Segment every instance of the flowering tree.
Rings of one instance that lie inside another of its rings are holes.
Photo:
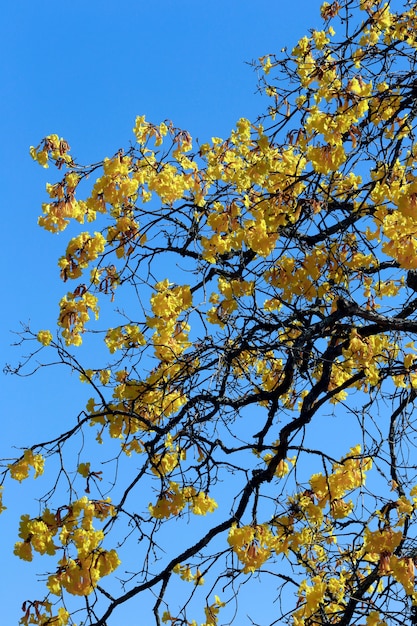
[[[12,490],[9,478],[20,481],[49,471],[51,488],[41,497],[38,516],[22,515],[15,555],[45,564],[45,597],[25,600],[21,624],[112,626],[127,603],[149,623],[179,625],[228,623],[267,624],[396,624],[415,617],[414,561],[416,550],[417,471],[414,463],[416,428],[413,409],[417,394],[417,186],[416,101],[417,2],[344,0],[322,4],[323,29],[304,36],[291,51],[260,58],[260,87],[270,99],[267,112],[254,123],[241,118],[229,137],[193,147],[190,135],[168,122],[155,125],[138,116],[133,147],[88,167],[74,161],[67,142],[52,134],[30,153],[44,167],[53,162],[61,171],[61,181],[47,185],[48,198],[38,224],[53,233],[62,232],[70,222],[93,226],[71,238],[58,265],[69,290],[60,302],[57,332],[26,329],[20,340],[35,344],[36,366],[59,361],[69,366],[91,390],[91,398],[64,433],[52,433],[50,442],[35,443],[3,468],[5,504]],[[264,606],[245,605],[245,590],[259,589],[260,580],[271,598]],[[34,358],[14,371],[27,372]]]

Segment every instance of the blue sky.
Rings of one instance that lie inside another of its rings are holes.
[[[1,361],[15,363],[22,357],[22,349],[9,347],[15,339],[10,331],[19,329],[19,323],[30,321],[33,329],[52,328],[57,315],[57,304],[66,289],[59,279],[56,261],[66,246],[66,235],[59,237],[44,232],[36,225],[42,202],[46,200],[45,182],[58,179],[54,170],[42,170],[29,157],[29,145],[37,145],[46,134],[56,133],[67,139],[77,160],[82,163],[95,162],[130,144],[135,116],[143,114],[156,124],[167,118],[202,142],[213,136],[227,136],[239,117],[256,118],[266,104],[256,92],[256,75],[248,63],[262,55],[293,45],[311,27],[320,27],[319,0],[266,1],[259,0],[213,0],[199,3],[191,0],[157,0],[145,2],[138,0],[71,2],[14,0],[3,4],[0,23],[0,99],[2,103],[0,157],[2,180],[0,195],[3,221],[1,254],[3,301],[1,312]],[[26,379],[1,375],[2,403],[2,436],[0,457],[9,457],[11,446],[25,446],[59,432],[62,422],[73,417],[84,406],[85,390],[67,371],[48,369]],[[41,587],[35,584],[37,570],[19,561],[11,554],[17,535],[18,519],[31,495],[30,481],[5,493],[8,509],[0,519],[2,567],[3,571],[0,598],[3,624],[17,624],[23,599],[40,596]]]

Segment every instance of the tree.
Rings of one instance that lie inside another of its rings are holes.
[[[24,375],[54,362],[66,364],[91,390],[91,398],[64,433],[52,433],[49,442],[34,443],[4,469],[1,482],[20,480],[49,471],[51,487],[41,498],[38,516],[22,515],[15,554],[25,561],[43,555],[46,587],[44,599],[24,601],[21,624],[111,626],[126,603],[136,612],[141,605],[145,623],[180,625],[228,623],[373,625],[417,622],[415,585],[417,483],[414,406],[417,395],[416,299],[417,243],[417,147],[414,136],[416,105],[417,2],[344,0],[321,5],[323,29],[304,36],[291,51],[259,59],[260,88],[270,99],[267,112],[254,123],[241,118],[227,140],[216,138],[193,149],[190,135],[167,121],[156,126],[138,116],[134,130],[136,144],[96,164],[82,167],[71,155],[68,142],[52,134],[30,153],[45,168],[51,162],[64,172],[60,181],[46,186],[49,197],[38,224],[53,233],[94,221],[94,231],[79,228],[59,260],[60,276],[70,289],[59,303],[58,331],[24,329],[19,343],[34,346],[25,363],[9,370]],[[267,606],[244,606],[259,580],[270,596]],[[341,441],[325,435],[336,430]]]

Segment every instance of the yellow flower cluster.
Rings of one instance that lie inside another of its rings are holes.
[[[393,553],[400,543],[403,537],[402,530],[394,531],[390,528],[374,531],[372,531],[366,528],[364,534],[364,548],[369,557],[374,560],[378,560],[382,554],[386,553],[390,554]]]
[[[323,174],[327,174],[337,170],[343,164],[346,159],[346,155],[343,147],[341,143],[337,144],[326,144],[323,146],[309,146],[307,152],[308,158],[316,172]]]
[[[279,228],[287,224],[295,222],[299,213],[295,208],[297,204],[297,197],[305,187],[301,181],[295,182],[290,191],[282,194],[280,188],[287,179],[302,173],[307,159],[291,146],[279,150],[270,144],[261,127],[254,127],[259,137],[250,138],[250,123],[245,120],[240,120],[237,131],[232,132],[232,141],[226,145],[221,140],[213,139],[213,146],[206,144],[204,154],[208,164],[204,174],[206,178],[220,179],[234,186],[238,193],[242,195],[242,206],[234,200],[225,205],[219,202],[213,203],[213,210],[207,218],[207,225],[211,227],[213,235],[204,235],[201,239],[204,259],[214,264],[219,255],[223,255],[246,246],[261,256],[266,258],[273,251],[279,238]],[[254,190],[254,183],[259,187],[260,191]],[[244,144],[241,137],[245,138]]]
[[[39,146],[36,147],[30,146],[30,154],[34,160],[47,169],[49,159],[54,160],[57,164],[64,163],[68,165],[72,164],[72,159],[69,153],[70,148],[67,142],[63,138],[59,138],[57,134],[51,134],[46,137]]]
[[[235,524],[233,524],[228,536],[228,542],[237,556],[240,562],[244,565],[243,572],[246,573],[253,572],[261,567],[267,561],[270,556],[275,542],[275,538],[271,530],[267,525],[245,526],[239,527]]]
[[[169,452],[159,455],[155,455],[152,459],[152,472],[156,475],[162,476],[166,476],[172,472],[178,465],[180,461],[186,457],[185,451],[182,451],[175,452]]]
[[[110,328],[106,333],[105,342],[110,352],[113,353],[121,349],[137,348],[137,347],[145,345],[146,341],[144,336],[137,325],[129,324],[128,324],[114,328]]]
[[[129,204],[131,200],[135,199],[139,184],[138,180],[130,176],[132,169],[132,158],[124,156],[119,152],[113,159],[105,158],[103,162],[103,176],[97,179],[93,189],[92,198],[99,198],[112,206],[116,216],[122,204]]]
[[[115,221],[114,226],[109,227],[107,233],[107,240],[111,246],[116,246],[116,255],[119,259],[130,255],[133,249],[134,242],[139,238],[142,245],[146,240],[146,235],[140,236],[139,226],[138,222],[133,219],[131,215],[122,215]]]
[[[167,279],[156,284],[155,289],[156,293],[152,295],[150,300],[152,309],[154,316],[146,318],[148,327],[156,329],[152,339],[155,355],[161,363],[174,363],[182,353],[191,345],[188,338],[189,325],[184,321],[179,321],[178,318],[181,314],[190,308],[192,304],[192,297],[189,285],[179,286],[172,286]]]
[[[52,340],[52,333],[48,330],[42,330],[38,332],[37,336],[37,340],[45,346],[51,345],[50,344]]]
[[[156,146],[162,145],[163,141],[163,137],[167,135],[168,129],[165,123],[163,123],[159,126],[156,126],[146,121],[144,114],[143,116],[137,116],[135,121],[135,125],[133,129],[136,139],[139,144],[145,144],[149,139],[154,138]]]
[[[60,595],[63,589],[73,595],[84,596],[89,595],[97,585],[101,578],[112,573],[120,564],[120,560],[115,550],[106,551],[100,548],[97,548],[82,559],[63,558],[58,561],[59,572],[49,576],[47,585],[50,592],[56,595]]]
[[[156,293],[151,296],[151,304],[153,312],[157,318],[177,318],[180,313],[190,307],[192,302],[190,287],[186,285],[173,287],[167,278],[155,285],[155,289]],[[157,326],[156,322],[151,326]],[[155,320],[155,318],[150,318],[151,320]]]
[[[336,384],[344,379],[346,375],[350,376],[354,371],[363,370],[366,376],[366,380],[361,382],[359,386],[365,389],[367,382],[372,385],[378,384],[379,376],[379,367],[381,363],[387,362],[398,354],[398,346],[390,337],[382,333],[368,337],[361,337],[357,329],[352,329],[348,347],[343,352],[344,362],[338,365],[334,373],[334,380]]]
[[[415,217],[408,215],[404,215],[399,211],[385,217],[383,225],[383,231],[388,240],[382,244],[382,251],[389,256],[397,260],[401,267],[408,269],[417,269],[417,235],[415,227]],[[410,204],[410,208],[416,205],[414,197]]]
[[[254,291],[254,282],[242,280],[227,280],[219,276],[218,283],[218,287],[219,293],[215,292],[210,296],[210,302],[216,305],[207,312],[207,320],[213,324],[217,324],[224,327],[228,317],[234,311],[238,309],[238,299],[243,297],[252,295]],[[222,300],[220,294],[225,297]]]
[[[86,207],[83,201],[76,201],[74,196],[50,203],[43,203],[42,207],[43,215],[38,218],[38,224],[44,229],[53,233],[57,233],[62,231],[68,226],[70,217],[81,223],[84,223],[86,212]]]
[[[43,474],[44,468],[44,457],[40,454],[34,454],[33,450],[27,448],[21,458],[14,463],[8,465],[11,477],[20,482],[28,477],[31,466],[35,471],[35,478]]]
[[[61,277],[64,281],[77,278],[81,276],[84,269],[104,251],[106,241],[102,234],[97,232],[92,236],[87,232],[83,232],[69,242],[65,256],[61,257],[58,263],[61,270]]]
[[[138,441],[131,440],[132,436],[139,431],[152,430],[154,424],[158,424],[165,418],[178,411],[184,404],[186,400],[178,385],[171,386],[169,380],[170,374],[180,371],[182,367],[178,366],[173,370],[169,367],[167,372],[163,366],[150,373],[144,381],[129,379],[126,370],[120,370],[114,374],[116,385],[113,389],[113,397],[120,402],[107,404],[105,410],[97,410],[95,399],[90,399],[87,405],[87,411],[91,416],[90,425],[101,425],[103,431],[106,426],[109,434],[112,438],[118,438],[122,440],[122,448],[126,454],[130,455],[132,451],[142,452],[142,447]],[[108,380],[108,370],[104,370],[98,374],[104,385]],[[100,432],[97,439],[101,444],[102,440]]]
[[[372,459],[368,457],[363,458],[361,454],[361,447],[358,445],[351,449],[348,455],[338,463],[333,466],[333,471],[330,475],[326,476],[320,473],[312,476],[309,481],[312,490],[317,497],[321,506],[331,502],[337,501],[344,497],[346,493],[350,492],[365,484],[366,474],[372,467]]]
[[[168,518],[172,516],[176,516],[180,514],[188,503],[190,507],[191,512],[197,515],[205,515],[213,512],[218,506],[214,499],[209,497],[205,492],[197,492],[192,486],[188,486],[181,488],[176,482],[170,482],[168,489],[164,490],[155,505],[149,504],[149,510],[152,516],[158,519]]]
[[[69,292],[60,302],[60,312],[58,321],[58,325],[63,328],[62,335],[65,339],[66,345],[73,345],[78,346],[82,344],[82,334],[85,329],[85,324],[90,320],[90,309],[95,315],[97,320],[99,312],[97,304],[98,300],[97,297],[87,291],[83,293],[79,294]]]
[[[166,476],[172,472],[179,465],[181,461],[186,459],[186,451],[178,446],[174,446],[171,435],[168,434],[165,444],[166,451],[161,454],[154,455],[151,460],[152,462],[152,472],[158,476]]]
[[[103,520],[110,516],[114,515],[114,509],[109,500],[97,501],[84,497],[68,506],[61,508],[55,514],[46,508],[39,518],[31,519],[27,514],[21,517],[19,536],[22,540],[15,544],[14,553],[22,559],[31,561],[33,557],[33,550],[41,554],[54,555],[58,549],[62,551],[64,555],[58,562],[57,573],[49,575],[47,585],[49,590],[56,595],[60,595],[63,588],[71,594],[85,596],[92,592],[100,579],[114,571],[120,563],[119,559],[115,550],[107,551],[101,547],[104,536],[103,530],[96,530],[93,525],[94,519]],[[75,558],[70,557],[69,550],[74,550],[76,554]],[[61,545],[56,545],[58,538]]]
[[[61,182],[52,185],[47,182],[46,189],[48,194],[52,202],[42,204],[43,211],[43,215],[39,217],[38,224],[47,230],[54,233],[62,231],[67,227],[70,219],[74,219],[80,223],[84,223],[86,218],[88,222],[95,218],[95,215],[88,212],[85,201],[78,202],[75,198],[75,193],[77,186],[80,181],[80,176],[75,172],[69,170],[64,176]]]

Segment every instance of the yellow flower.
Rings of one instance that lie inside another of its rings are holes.
[[[23,456],[19,460],[12,464],[8,465],[11,477],[20,482],[28,477],[30,467],[35,468],[35,478],[42,474],[43,474],[44,462],[44,458],[39,454],[34,454],[32,450],[29,449],[24,452]]]
[[[51,345],[50,344],[52,340],[52,333],[48,330],[40,330],[37,336],[37,340],[45,346]]]
[[[33,557],[32,550],[30,542],[20,542],[20,541],[15,543],[14,550],[14,554],[20,558],[21,559],[27,561],[32,561]]]
[[[346,159],[346,155],[343,147],[341,144],[331,145],[327,144],[323,146],[309,146],[307,150],[307,155],[312,164],[315,171],[323,174],[327,174],[338,169],[343,164]]]
[[[367,553],[380,555],[384,553],[393,553],[400,543],[403,537],[403,533],[400,531],[394,531],[391,529],[371,531],[366,527],[364,534],[364,546]]]
[[[325,45],[329,42],[329,39],[324,31],[313,31],[313,38],[317,49],[319,50],[323,49]]]
[[[205,515],[209,512],[213,512],[218,506],[214,499],[209,497],[208,495],[203,492],[199,492],[196,496],[193,497],[191,507],[192,512],[197,515]]]
[[[386,626],[386,622],[381,620],[380,615],[378,611],[371,611],[368,615],[366,619],[366,626]]]
[[[265,74],[267,74],[269,73],[272,66],[272,65],[270,57],[269,55],[267,58],[262,60],[262,68]]]
[[[90,462],[86,462],[88,463],[81,463],[78,465],[77,472],[82,476],[86,478],[89,476],[90,472]]]

